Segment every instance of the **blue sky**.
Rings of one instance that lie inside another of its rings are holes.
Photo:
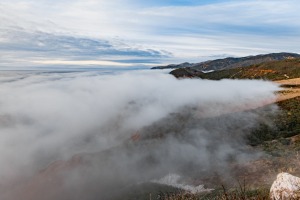
[[[2,0],[0,4],[0,69],[60,66],[107,66],[112,67],[149,66],[187,61],[195,62],[229,56],[242,56],[275,52],[291,52],[300,53],[300,20],[300,3],[295,0],[233,0],[229,1],[219,0],[129,0]]]
[[[223,0],[150,0],[148,1],[136,1],[134,2],[142,6],[152,6],[156,7],[161,6],[193,6],[202,5],[213,4],[221,2],[227,2]]]

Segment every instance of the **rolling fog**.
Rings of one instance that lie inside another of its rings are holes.
[[[196,79],[179,80],[170,75],[155,71],[143,71],[105,75],[95,72],[53,73],[32,73],[10,72],[0,76],[0,176],[0,197],[13,199],[17,195],[22,195],[24,200],[73,199],[112,199],[129,186],[161,178],[170,173],[175,173],[185,177],[192,177],[216,173],[231,176],[227,166],[232,162],[243,162],[256,157],[258,154],[247,150],[245,136],[262,120],[265,113],[276,114],[276,106],[252,110],[272,102],[276,98],[274,92],[279,90],[278,86],[269,82],[257,80],[232,80],[212,81]],[[79,155],[81,161],[61,170],[55,168],[55,174],[59,172],[60,179],[58,188],[43,182],[43,173],[47,173],[47,178],[52,177],[51,170],[47,170],[52,163],[59,160],[67,163],[75,155]],[[36,189],[33,177],[39,177],[40,181]]]

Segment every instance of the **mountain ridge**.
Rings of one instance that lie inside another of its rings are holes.
[[[273,81],[289,79],[296,78],[300,78],[300,59],[285,59],[287,60],[274,61],[266,62],[243,67],[232,68],[214,71],[209,73],[204,73],[200,70],[192,68],[180,68],[172,71],[169,73],[178,78],[196,78],[216,80],[227,79],[264,79]]]
[[[243,57],[229,57],[221,59],[211,60],[206,61],[197,63],[192,63],[186,62],[179,64],[172,64],[165,66],[161,66],[150,68],[153,69],[173,69],[184,68],[188,67],[197,70],[207,71],[214,70],[230,69],[231,68],[243,67],[266,62],[274,61],[278,61],[287,59],[291,59],[300,58],[300,54],[294,53],[280,52],[282,53],[274,53],[266,54],[254,55]]]

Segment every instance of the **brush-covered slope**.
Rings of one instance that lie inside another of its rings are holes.
[[[258,64],[246,67],[241,67],[230,69],[216,71],[209,73],[204,73],[198,70],[191,68],[183,68],[172,71],[171,74],[178,78],[198,78],[214,80],[227,79],[262,79],[274,81],[279,84],[285,89],[278,94],[277,104],[280,108],[280,112],[276,117],[272,119],[274,126],[271,128],[265,124],[263,124],[249,136],[249,143],[253,145],[259,144],[265,141],[269,141],[275,139],[290,137],[300,134],[300,59],[286,59],[288,60],[275,61]]]
[[[180,64],[172,64],[165,66],[161,66],[151,68],[153,69],[170,69],[183,68],[190,67],[197,70],[206,70],[204,71],[212,70],[231,69],[229,68],[243,67],[266,62],[283,60],[287,59],[300,58],[300,54],[290,53],[272,53],[270,54],[258,55],[254,56],[240,57],[241,58],[228,57],[228,58],[212,60],[198,63],[187,63],[187,62]]]
[[[204,73],[200,71],[193,68],[184,68],[173,70],[171,74],[178,78],[189,77],[196,77],[204,79],[218,80],[223,79],[265,79],[274,81],[279,80],[295,78],[300,78],[300,59],[286,59],[288,60],[275,61],[269,62],[253,65],[246,67],[239,67],[235,68],[216,71],[209,73]]]
[[[297,97],[278,102],[277,103],[279,110],[278,114],[274,117],[267,123],[262,121],[259,127],[255,131],[254,129],[252,133],[248,138],[249,144],[254,145],[260,144],[266,141],[270,141],[276,139],[288,138],[296,135],[300,134],[300,96]]]

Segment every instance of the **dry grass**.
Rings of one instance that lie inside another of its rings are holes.
[[[232,190],[228,190],[223,186],[222,185],[222,190],[218,190],[214,192],[210,193],[202,194],[178,193],[180,194],[166,194],[162,196],[158,199],[161,200],[269,200],[270,198],[269,193],[269,189],[258,189],[250,190],[252,189],[247,189],[245,185],[241,185],[237,188]]]

